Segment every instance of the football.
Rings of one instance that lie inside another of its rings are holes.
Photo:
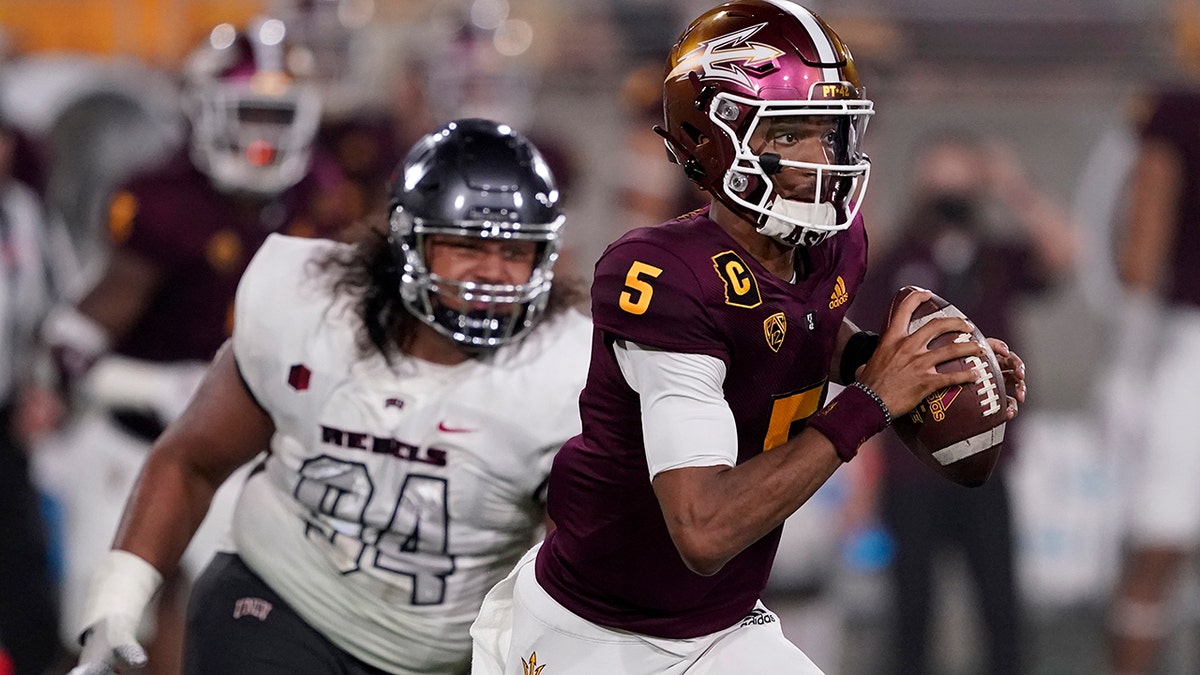
[[[895,432],[914,456],[941,476],[961,485],[975,487],[985,483],[998,461],[1004,436],[1006,417],[1006,397],[1004,380],[997,358],[982,334],[976,328],[970,333],[946,333],[938,336],[929,343],[930,350],[954,342],[974,340],[986,349],[983,357],[973,356],[947,361],[937,366],[938,372],[973,371],[976,375],[973,382],[940,390],[927,397],[913,410],[895,417],[892,425]],[[943,317],[957,317],[969,320],[955,307],[934,293],[914,311],[908,330],[909,335],[931,320]],[[923,290],[913,286],[906,286],[893,295],[891,311],[909,294]]]

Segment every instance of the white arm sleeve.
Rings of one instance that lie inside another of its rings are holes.
[[[627,382],[641,397],[642,428],[651,480],[660,472],[677,468],[737,464],[737,432],[733,414],[724,398],[722,385],[726,372],[725,364],[719,359],[708,355],[662,351],[623,341],[613,344],[616,360]]]

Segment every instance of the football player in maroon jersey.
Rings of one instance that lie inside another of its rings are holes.
[[[86,582],[111,541],[125,500],[154,438],[183,408],[201,378],[206,365],[229,334],[236,283],[253,254],[269,234],[275,231],[313,233],[335,226],[323,201],[341,178],[313,160],[312,146],[320,114],[320,100],[302,77],[288,69],[286,27],[276,19],[261,18],[244,31],[225,23],[216,27],[185,65],[184,104],[190,126],[189,143],[163,164],[133,177],[112,196],[109,209],[109,256],[94,285],[74,304],[63,304],[51,312],[43,328],[44,339],[55,358],[65,392],[79,404],[71,424],[39,454],[43,464],[62,467],[63,481],[46,485],[63,505],[66,554],[63,631],[74,646]],[[166,584],[157,626],[164,652],[155,662],[162,672],[177,671],[182,614],[182,584]],[[185,571],[196,573],[213,552],[232,507],[232,492],[203,531],[184,562]]]
[[[899,306],[890,327],[880,336],[859,332],[844,316],[866,272],[866,233],[859,211],[870,167],[861,143],[871,109],[846,46],[827,24],[808,10],[785,0],[735,0],[699,16],[672,48],[665,68],[663,136],[674,161],[713,198],[710,206],[655,227],[634,229],[611,245],[597,263],[592,289],[593,349],[589,379],[579,401],[584,430],[559,451],[550,475],[548,509],[556,528],[489,595],[474,626],[474,674],[548,671],[556,673],[817,673],[820,669],[782,635],[777,617],[760,603],[783,523],[868,438],[937,389],[969,381],[970,374],[938,374],[937,363],[978,352],[969,342],[930,351],[925,345],[939,333],[970,330],[962,320],[940,317],[907,336],[908,318],[928,293],[915,293]],[[1021,361],[998,341],[992,341],[1015,388],[1023,377]],[[826,405],[829,381],[849,385]],[[1015,416],[1019,392],[1006,414]]]
[[[1131,465],[1128,526],[1129,551],[1113,601],[1109,640],[1114,674],[1152,673],[1158,664],[1172,624],[1170,595],[1192,554],[1200,548],[1200,491],[1196,491],[1195,478],[1200,470],[1200,455],[1192,439],[1194,434],[1192,396],[1198,376],[1196,349],[1200,348],[1200,195],[1200,140],[1195,132],[1200,116],[1200,95],[1193,89],[1169,87],[1151,94],[1146,116],[1138,123],[1139,149],[1131,175],[1130,212],[1120,235],[1118,268],[1129,308],[1137,309],[1151,331],[1147,344],[1157,345],[1149,363],[1135,364],[1146,377],[1136,385],[1144,403],[1144,417],[1138,430],[1143,446]],[[1127,308],[1123,319],[1133,316]]]

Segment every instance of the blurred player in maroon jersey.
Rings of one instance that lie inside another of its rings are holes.
[[[694,21],[669,53],[664,84],[665,139],[673,157],[712,198],[711,206],[655,227],[634,229],[611,245],[597,263],[592,291],[593,349],[589,379],[580,400],[583,434],[568,441],[556,457],[549,481],[549,515],[557,526],[488,597],[472,630],[475,641],[474,673],[552,672],[557,673],[819,673],[818,667],[784,637],[776,616],[760,603],[784,521],[868,438],[890,424],[889,411],[905,412],[938,388],[968,381],[970,374],[937,374],[935,364],[979,349],[966,343],[929,351],[925,346],[937,333],[968,330],[961,319],[936,319],[908,338],[905,328],[914,309],[929,294],[915,293],[897,309],[895,328],[879,336],[859,332],[844,316],[866,272],[866,230],[858,213],[870,165],[860,143],[873,104],[865,97],[849,52],[833,30],[808,10],[785,0],[739,0],[711,10]],[[1008,370],[1021,371],[1020,360],[994,340]],[[824,406],[830,380],[851,385]]]
[[[621,102],[628,122],[621,149],[623,165],[627,168],[618,177],[616,200],[620,209],[617,235],[635,226],[655,224],[700,207],[707,203],[704,193],[669,163],[661,161],[663,151],[662,139],[653,132],[653,127],[662,116],[661,62],[657,57],[638,66],[625,77],[621,93]]]
[[[1129,463],[1132,470],[1128,530],[1130,547],[1113,604],[1110,621],[1112,672],[1123,675],[1154,672],[1171,627],[1170,601],[1187,559],[1200,545],[1200,493],[1195,486],[1200,471],[1200,453],[1195,446],[1193,392],[1200,375],[1200,263],[1200,137],[1195,133],[1200,121],[1200,91],[1176,88],[1151,94],[1146,117],[1139,122],[1140,149],[1132,172],[1128,215],[1119,236],[1118,271],[1128,296],[1160,308],[1158,344],[1162,344],[1147,372],[1143,448],[1128,449],[1138,458]]]
[[[63,629],[77,645],[79,614],[87,579],[110,545],[125,500],[153,439],[185,406],[213,355],[230,333],[235,286],[253,254],[272,231],[311,235],[335,230],[342,222],[334,195],[341,173],[313,160],[312,146],[321,113],[317,93],[289,69],[286,28],[279,20],[261,18],[243,32],[226,23],[216,27],[189,60],[185,72],[185,105],[191,127],[189,145],[155,170],[134,177],[113,195],[109,209],[110,257],[96,282],[76,304],[55,308],[42,332],[59,368],[61,381],[78,408],[73,423],[47,452],[65,474],[60,485],[48,485],[64,505],[66,559]],[[157,626],[162,652],[155,661],[155,672],[178,672],[182,583],[166,584]],[[196,572],[211,555],[228,520],[232,493],[218,496],[213,514],[183,561],[185,571]]]

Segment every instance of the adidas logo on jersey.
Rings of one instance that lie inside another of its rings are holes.
[[[829,309],[835,309],[848,301],[849,297],[844,279],[839,275],[836,280],[829,305]]]
[[[767,610],[759,608],[754,608],[742,621],[740,625],[743,627],[751,625],[763,625],[776,622],[778,618],[773,613]]]

